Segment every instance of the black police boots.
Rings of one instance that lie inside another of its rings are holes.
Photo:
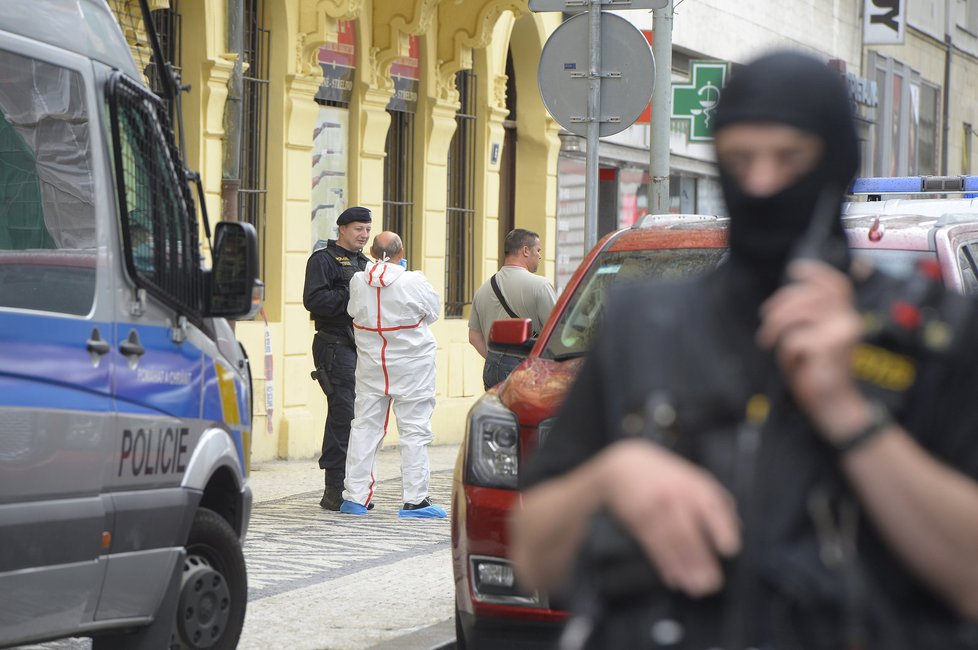
[[[343,490],[343,474],[326,472],[325,473],[325,488],[320,504],[321,508],[334,511],[339,511],[343,498],[342,494]]]

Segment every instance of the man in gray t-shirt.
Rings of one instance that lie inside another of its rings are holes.
[[[556,301],[555,289],[546,278],[535,275],[542,258],[539,234],[523,229],[514,229],[505,237],[504,252],[504,264],[494,276],[502,297],[516,317],[531,319],[533,332],[540,333]],[[521,362],[520,358],[488,351],[487,346],[490,328],[494,321],[513,317],[500,301],[489,280],[475,292],[469,322],[469,341],[486,361],[483,374],[483,379],[486,390],[503,380]]]

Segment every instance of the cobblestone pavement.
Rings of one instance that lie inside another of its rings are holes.
[[[449,548],[449,520],[415,520],[399,518],[400,501],[400,478],[380,482],[375,508],[365,516],[350,516],[309,507],[320,499],[321,490],[255,504],[244,550],[248,568],[250,602],[374,567]],[[430,491],[433,500],[448,509],[451,486],[451,470],[442,470],[431,473]]]
[[[318,506],[321,490],[322,474],[313,461],[276,461],[255,466],[250,479],[255,499],[244,549],[248,569],[249,602],[239,650],[358,650],[376,648],[430,648],[450,642],[454,629],[450,622],[454,609],[449,520],[402,519],[396,515],[402,504],[398,451],[387,447],[378,456],[378,477],[391,477],[378,482],[374,510],[361,517],[320,510]],[[430,447],[431,467],[430,493],[434,502],[449,510],[452,469],[458,446]],[[88,639],[67,639],[38,645],[22,646],[17,650],[91,650]]]

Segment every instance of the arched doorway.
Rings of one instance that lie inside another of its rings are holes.
[[[509,113],[503,122],[504,136],[500,163],[499,176],[498,238],[499,263],[502,264],[504,256],[504,242],[506,234],[515,228],[516,198],[517,131],[517,89],[511,48],[508,48],[506,63],[506,108]]]

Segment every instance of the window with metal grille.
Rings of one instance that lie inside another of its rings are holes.
[[[180,75],[182,71],[182,18],[179,12],[179,0],[169,0],[169,8],[152,11],[152,19],[158,35],[163,56],[175,72]],[[155,60],[151,59],[146,69],[146,73],[150,86],[158,95],[163,96],[164,92],[164,86],[160,75],[162,71]],[[176,120],[178,107],[176,97],[165,101],[171,125],[177,124]]]
[[[384,164],[383,228],[397,233],[402,239],[406,258],[411,260],[414,204],[413,200],[414,128],[414,114],[402,111],[388,110],[391,117],[391,125],[389,129],[385,148],[386,156]]]
[[[265,264],[267,176],[267,147],[269,84],[269,53],[270,31],[267,27],[265,0],[244,0],[244,43],[243,62],[245,66],[242,89],[243,96],[241,170],[240,186],[238,192],[239,220],[253,224],[258,234],[261,277],[265,277]]]
[[[192,198],[176,148],[168,134],[166,107],[157,96],[118,72],[110,80],[107,90],[112,125],[113,151],[127,270],[138,286],[145,288],[183,314],[193,318],[203,312],[204,286],[196,219]]]
[[[456,85],[460,98],[460,108],[456,115],[456,129],[448,153],[448,187],[446,217],[447,221],[446,262],[446,289],[445,308],[446,318],[462,318],[464,306],[471,302],[474,289],[474,234],[475,204],[474,191],[477,93],[476,76],[470,71],[461,71],[456,74]]]

